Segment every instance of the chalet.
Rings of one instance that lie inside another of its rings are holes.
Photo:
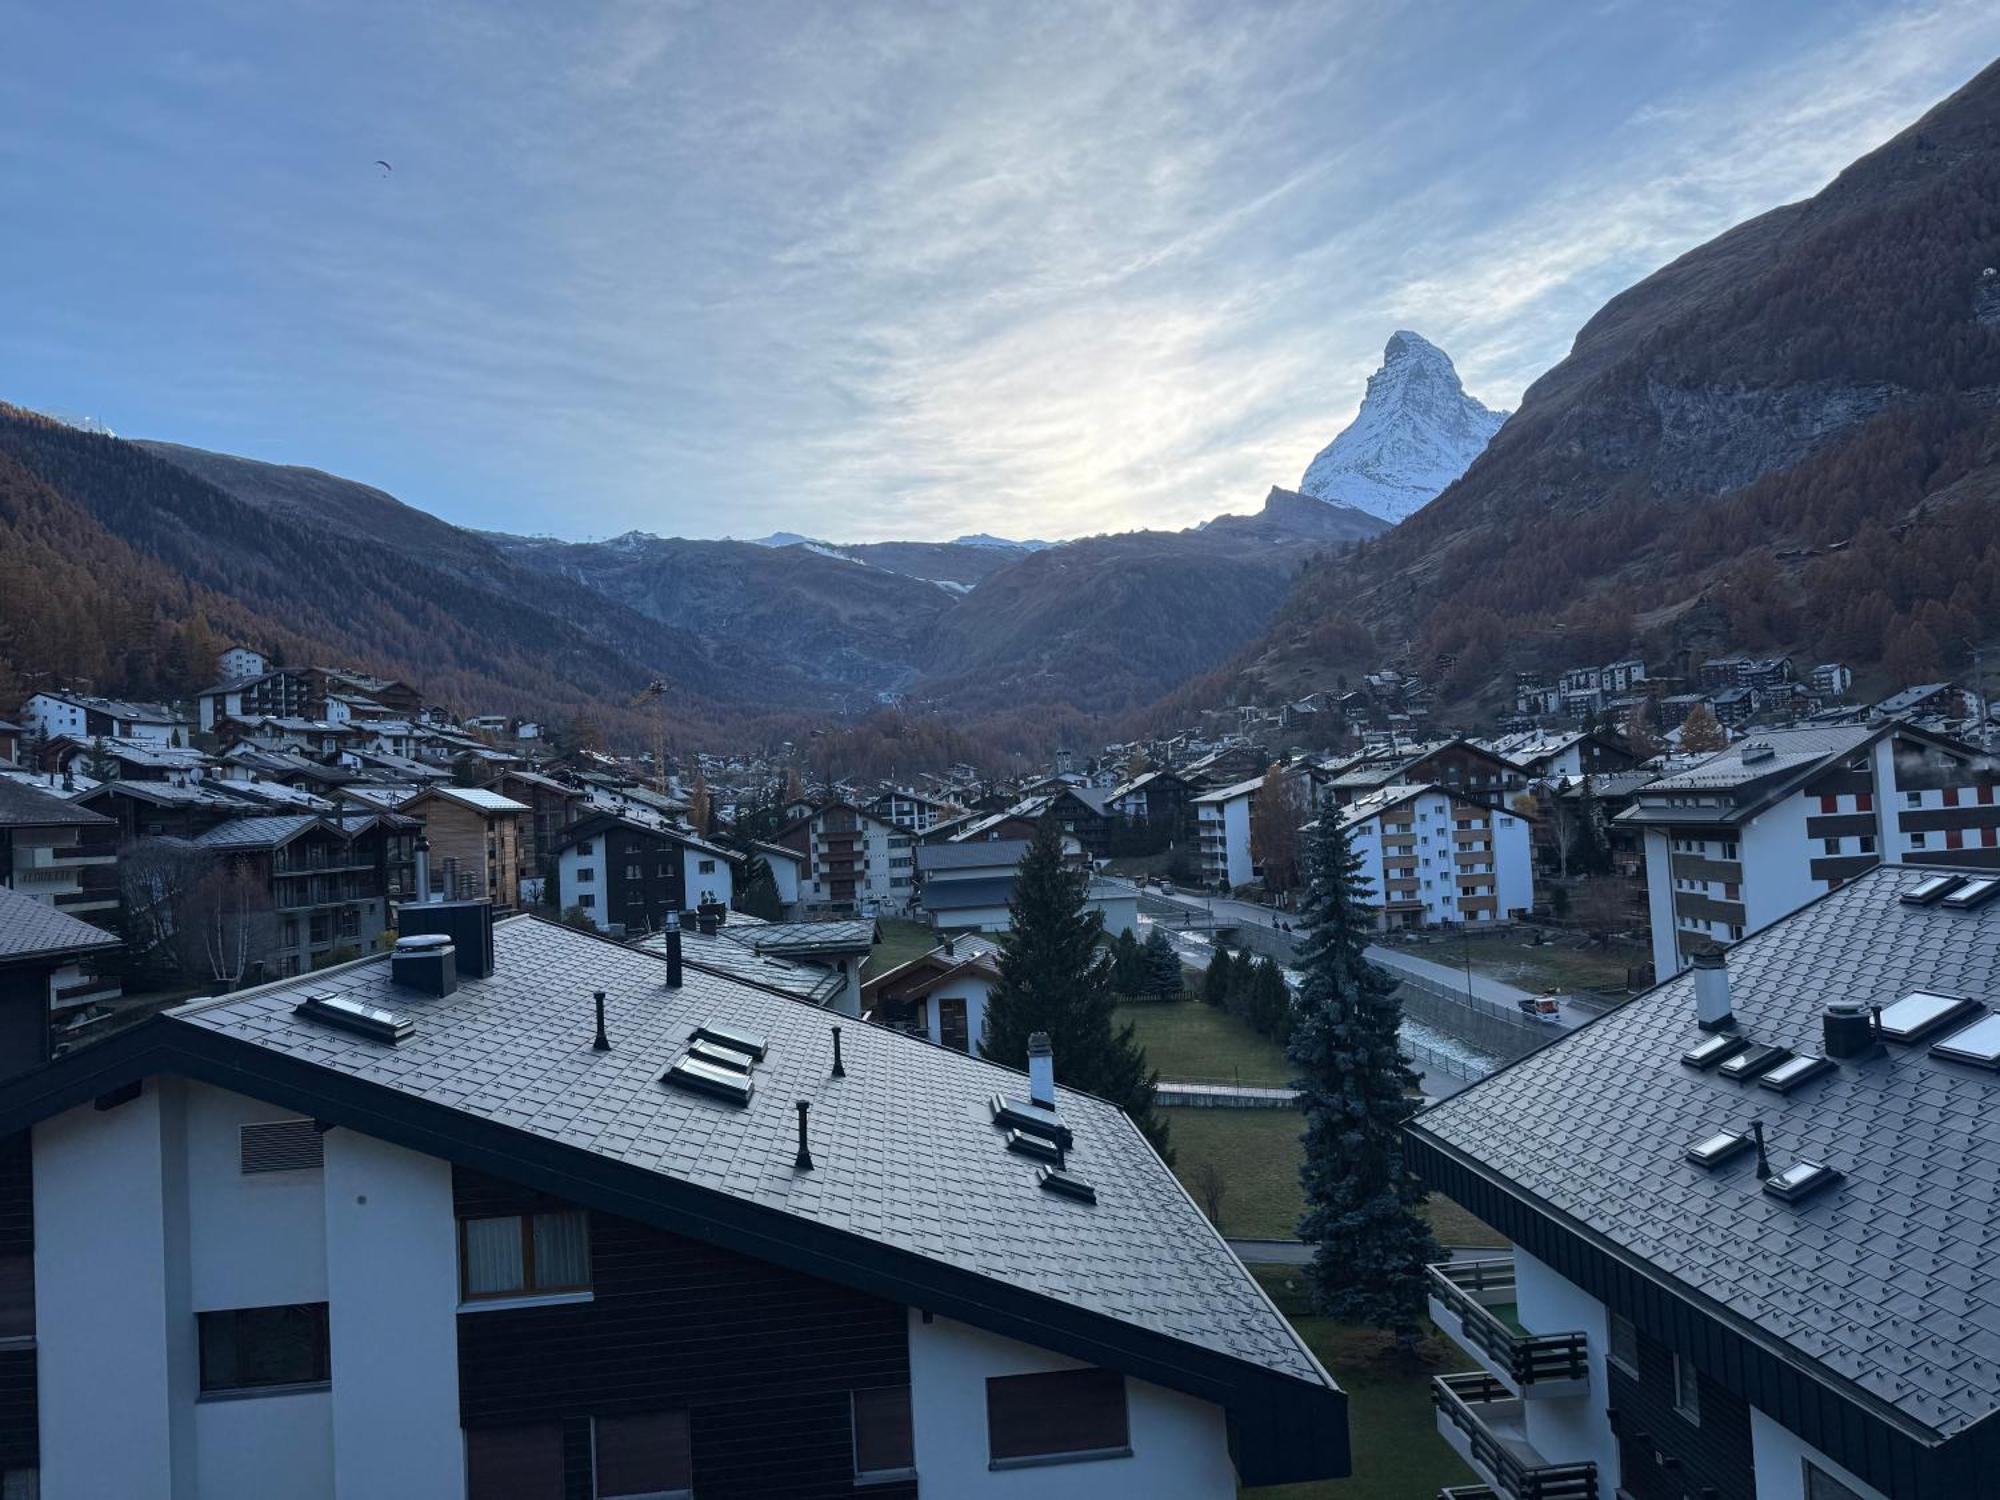
[[[1113,789],[1106,800],[1107,810],[1115,816],[1131,822],[1172,825],[1182,819],[1190,802],[1202,789],[1189,780],[1169,770],[1149,770],[1127,780]]]
[[[202,779],[215,765],[214,758],[199,750],[146,739],[110,738],[87,740],[61,735],[49,741],[43,751],[44,768],[59,772],[82,771],[100,781],[115,779],[167,782],[184,786]]]
[[[1925,715],[1963,716],[1965,694],[1956,684],[1943,682],[1924,684],[1908,687],[1873,705],[1866,712],[1870,720],[1894,719]]]
[[[1426,746],[1394,748],[1371,752],[1336,765],[1321,785],[1321,795],[1338,807],[1386,786],[1429,784],[1502,808],[1527,785],[1528,775],[1521,767],[1470,740],[1461,738]]]
[[[1530,781],[1573,781],[1583,776],[1630,769],[1637,761],[1625,741],[1602,731],[1585,730],[1553,733],[1533,731],[1481,742],[1480,746],[1519,768]]]
[[[0,887],[0,1077],[11,1077],[41,1065],[82,1039],[120,993],[119,982],[100,977],[95,970],[121,946],[121,941],[104,930],[14,889]],[[23,1420],[17,1403],[10,1401],[0,1405],[0,1459],[11,1471],[6,1449],[32,1439],[33,1415]],[[22,1285],[17,1276],[6,1283],[13,1289]],[[6,1251],[0,1251],[0,1266],[6,1265]],[[32,1356],[25,1365],[32,1376]]]
[[[951,815],[955,810],[948,804],[903,788],[888,788],[866,805],[866,810],[878,818],[914,833],[925,833],[939,821]]]
[[[50,908],[109,927],[116,924],[120,907],[116,870],[117,824],[112,818],[72,801],[0,777],[0,885]]]
[[[863,1015],[874,1022],[911,1031],[937,1044],[962,1053],[972,1051],[982,1038],[987,1000],[1000,978],[997,946],[977,936],[947,937],[939,946],[867,981],[862,988]]]
[[[13,765],[19,763],[21,744],[26,732],[20,725],[4,719],[0,719],[0,765]]]
[[[74,805],[105,816],[116,824],[115,845],[150,837],[192,838],[223,822],[271,810],[268,804],[255,803],[231,789],[242,784],[210,779],[183,786],[169,782],[120,780],[103,783],[75,797]],[[330,810],[331,804],[320,803],[317,807],[300,811]]]
[[[429,855],[429,894],[441,894],[447,899],[489,900],[506,910],[519,905],[519,847],[522,817],[531,810],[522,803],[485,789],[439,786],[428,788],[403,802],[397,810],[423,820]]]
[[[1106,1492],[1194,1500],[1347,1472],[1345,1397],[1119,1109],[1059,1085],[1061,1061],[1037,1049],[1027,1076],[884,1028],[843,1024],[781,995],[529,917],[469,929],[464,907],[401,912],[409,936],[448,935],[310,977],[179,1008],[0,1088],[0,1257],[24,1295],[9,1300],[4,1391],[35,1418],[7,1429],[7,1467],[36,1474],[48,1494],[167,1500],[195,1473],[205,1500],[289,1493],[369,1496],[674,1495],[1054,1496]]]
[[[1075,839],[1091,861],[1101,861],[1109,856],[1112,818],[1107,809],[1108,792],[1104,789],[1068,786],[1053,795],[1043,816],[1054,820],[1064,834]]]
[[[540,898],[542,881],[547,878],[562,835],[583,815],[587,798],[584,788],[535,771],[510,769],[502,773],[493,789],[523,804],[529,811],[521,820],[519,847],[519,874],[524,900]]]
[[[169,706],[55,691],[42,691],[29,698],[22,708],[23,721],[33,733],[45,741],[64,736],[80,740],[123,738],[163,743],[185,743],[193,726]]]
[[[218,655],[216,665],[224,680],[241,680],[261,676],[271,671],[273,665],[264,653],[239,644],[224,649]]]
[[[1431,1267],[1431,1318],[1476,1366],[1432,1381],[1439,1430],[1495,1494],[1625,1496],[1635,1500],[1950,1500],[1991,1493],[2000,1464],[2000,1399],[1986,1268],[2000,1229],[2000,1018],[1990,1009],[2000,952],[2000,883],[1954,867],[1879,865],[1611,1012],[1416,1116],[1406,1129],[1407,1161],[1426,1182],[1501,1231],[1509,1250]]]
[[[673,826],[598,812],[586,813],[556,836],[553,853],[557,886],[555,904],[561,909],[581,908],[599,930],[621,936],[659,930],[701,904],[727,907],[734,895],[734,872],[742,857]]]

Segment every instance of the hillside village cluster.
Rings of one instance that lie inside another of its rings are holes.
[[[1384,668],[1350,691],[1212,713],[1184,733],[1104,747],[1004,781],[962,764],[875,784],[811,777],[806,753],[613,756],[513,718],[456,719],[407,684],[348,669],[279,667],[241,646],[192,704],[134,704],[45,686],[0,728],[0,1496],[879,1494],[1210,1496],[1347,1472],[1345,1395],[1119,1109],[1062,1086],[1062,1059],[1032,1045],[1025,1077],[978,1056],[1023,853],[1049,824],[1108,938],[1181,928],[1184,958],[1238,930],[1288,955],[1308,825],[1339,822],[1380,945],[1487,934],[1635,945],[1630,981],[1510,1068],[1476,1068],[1406,1129],[1415,1169],[1510,1242],[1432,1267],[1430,1316],[1475,1368],[1432,1380],[1437,1430],[1476,1476],[1447,1500],[1990,1495],[2000,1453],[2000,1314],[1974,1273],[2000,1231],[2000,1011],[1988,1009],[2000,948],[2000,818],[1984,698],[1946,682],[1855,705],[1846,669],[1730,656],[1664,681],[1635,659],[1516,683],[1513,717],[1480,736],[1445,731],[1421,680]],[[731,1322],[692,1364],[656,1335],[721,1309]],[[892,963],[875,962],[888,919],[928,934]],[[1984,1163],[1976,1184],[1931,1185],[1944,1159]]]

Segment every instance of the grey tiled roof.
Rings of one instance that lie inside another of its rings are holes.
[[[765,988],[781,991],[792,998],[822,1006],[846,991],[847,977],[835,969],[757,952],[754,948],[718,935],[710,937],[691,929],[682,932],[684,960],[688,963]],[[635,941],[631,946],[661,957],[666,952],[665,934],[655,933]],[[732,916],[732,925],[742,919]]]
[[[827,1014],[691,968],[681,990],[666,990],[659,959],[530,917],[497,925],[495,974],[437,1000],[391,985],[387,959],[369,960],[169,1013],[168,1024],[217,1032],[344,1075],[892,1247],[1310,1382],[1323,1382],[1317,1365],[1129,1120],[1112,1104],[1059,1088],[1057,1105],[1076,1136],[1069,1167],[1097,1187],[1099,1203],[1088,1207],[1039,1190],[1034,1164],[1008,1152],[985,1107],[989,1095],[1024,1091],[1021,1074],[868,1023],[843,1023],[845,1078],[833,1079]],[[748,1107],[738,1108],[661,1085],[657,1078],[696,1026],[712,1020],[761,1035],[768,1045]],[[293,1010],[306,993],[340,993],[411,1015],[416,1034],[393,1048],[298,1018]],[[798,1099],[812,1100],[813,1173],[794,1171]],[[610,1052],[593,1052],[591,990],[604,989]]]
[[[1462,1153],[1719,1308],[1747,1333],[1812,1364],[1825,1377],[1947,1438],[2000,1408],[2000,1287],[1990,1275],[2000,1242],[2000,1074],[1931,1058],[1927,1042],[1839,1069],[1786,1095],[1689,1069],[1678,1057],[1697,1041],[1692,974],[1683,974],[1419,1115],[1412,1128]],[[2000,902],[1966,913],[1901,905],[1898,893],[1936,871],[1883,865],[1727,950],[1734,1015],[1743,1034],[1804,1053],[1823,1052],[1822,1007],[1838,999],[1884,1005],[1920,988],[2000,1003]],[[1721,1129],[1744,1131],[1753,1117],[1764,1121],[1773,1171],[1809,1158],[1842,1170],[1846,1180],[1794,1206],[1761,1193],[1751,1157],[1708,1172],[1681,1159],[1684,1147]]]
[[[20,892],[0,886],[0,962],[9,962],[84,950],[107,949],[119,946],[119,941],[109,933]]]
[[[1745,785],[1776,775],[1812,767],[1824,760],[1856,750],[1880,733],[1879,726],[1839,725],[1780,730],[1760,730],[1691,768],[1659,779],[1647,791],[1665,794],[1680,791],[1726,789]],[[1756,759],[1753,747],[1768,746],[1774,754]],[[1745,759],[1744,750],[1753,749],[1753,758]]]
[[[928,911],[941,912],[1007,905],[1012,900],[1017,878],[1010,874],[986,878],[926,882],[922,896],[922,904]]]
[[[313,815],[239,818],[218,825],[189,840],[192,845],[206,849],[274,849],[307,829],[320,825],[322,820]]]
[[[870,948],[876,940],[876,923],[871,919],[738,925],[733,916],[720,930],[719,936],[753,947],[760,953],[807,955],[816,952]]]
[[[916,853],[917,868],[924,871],[932,871],[987,867],[1005,867],[1011,871],[1029,847],[1029,841],[1024,839],[1004,839],[959,843],[946,843],[921,846]]]
[[[0,828],[48,826],[94,826],[111,824],[114,820],[78,805],[66,798],[0,776]]]

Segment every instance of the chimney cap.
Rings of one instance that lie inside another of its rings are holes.
[[[1027,1044],[1028,1056],[1052,1056],[1052,1047],[1049,1035],[1046,1031],[1037,1031],[1030,1034]]]
[[[400,953],[415,953],[452,948],[452,940],[450,935],[442,933],[426,933],[402,936],[397,939],[394,950]]]
[[[1725,950],[1717,945],[1709,944],[1692,952],[1690,960],[1692,967],[1713,969],[1726,967],[1727,960]]]

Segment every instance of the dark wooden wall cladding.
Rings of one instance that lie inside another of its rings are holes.
[[[592,1211],[590,1217],[593,1300],[583,1303],[462,1313],[459,1318],[460,1411],[466,1428],[557,1420],[564,1426],[566,1497],[590,1500],[589,1417],[672,1409],[689,1410],[695,1490],[706,1500],[779,1496],[810,1500],[855,1494],[849,1392],[910,1382],[905,1308],[697,1241]],[[461,1216],[548,1211],[566,1206],[545,1196],[461,1168],[454,1173],[456,1208]],[[913,1481],[868,1486],[870,1500],[915,1500]]]
[[[1698,1375],[1699,1424],[1691,1422],[1676,1409],[1672,1355],[1666,1347],[1641,1333],[1639,1337],[1639,1375],[1637,1380],[1609,1361],[1610,1408],[1617,1413],[1616,1432],[1621,1460],[1620,1485],[1637,1500],[1683,1500],[1712,1488],[1718,1500],[1754,1500],[1756,1490],[1748,1403],[1711,1379]]]
[[[38,1421],[36,1351],[32,1347],[0,1350],[0,1471],[12,1468],[30,1468],[38,1465]],[[0,1256],[30,1255],[34,1246],[31,1137],[26,1131],[0,1138]]]

